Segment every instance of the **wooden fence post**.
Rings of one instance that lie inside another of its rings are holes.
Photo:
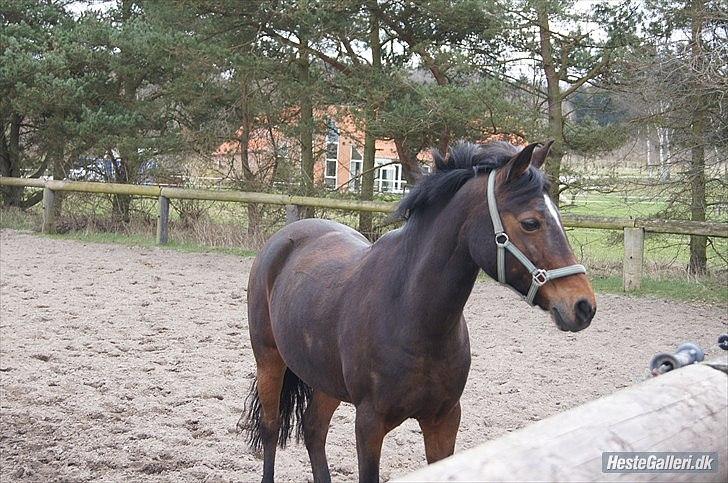
[[[169,198],[160,195],[158,203],[157,235],[157,244],[168,244],[169,224]]]
[[[55,195],[54,191],[44,186],[43,191],[43,195],[42,202],[43,206],[42,233],[47,234],[55,233],[55,209],[54,207]]]
[[[286,224],[289,224],[299,220],[300,218],[300,207],[297,205],[285,205],[286,217]]]
[[[625,292],[633,291],[640,288],[643,268],[644,248],[644,228],[624,228],[624,253],[623,276],[623,287]]]

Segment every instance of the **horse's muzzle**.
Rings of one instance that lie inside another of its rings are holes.
[[[558,328],[563,331],[578,332],[588,327],[596,312],[596,307],[591,304],[587,299],[579,299],[571,310],[560,304],[555,305],[551,310],[552,317]]]

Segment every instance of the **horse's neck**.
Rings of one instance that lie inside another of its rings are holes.
[[[453,200],[438,211],[419,215],[420,218],[410,221],[400,234],[403,239],[400,248],[404,253],[396,267],[402,272],[398,278],[404,282],[400,289],[402,297],[407,298],[405,306],[411,308],[414,322],[426,325],[422,328],[433,333],[451,330],[453,324],[459,323],[462,311],[473,288],[479,269],[471,257],[463,231],[467,216],[467,207]]]

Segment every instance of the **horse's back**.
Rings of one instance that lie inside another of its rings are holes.
[[[308,265],[312,263],[339,258],[367,248],[370,244],[365,237],[350,227],[332,221],[316,219],[304,219],[288,225],[277,232],[270,238],[258,255],[251,270],[251,282],[255,279],[264,283],[270,291],[277,275],[285,273],[286,266],[302,262]]]
[[[352,266],[359,257],[369,248],[370,244],[365,237],[350,227],[332,221],[316,219],[304,219],[288,225],[277,232],[269,239],[257,256],[251,269],[248,287],[249,302],[265,294],[265,299],[271,301],[272,291],[294,284],[298,284],[305,278],[322,281],[322,277],[333,278]],[[288,297],[297,295],[288,292]]]
[[[276,242],[277,239],[286,239],[301,243],[309,243],[314,242],[320,238],[327,235],[336,234],[350,238],[352,242],[356,241],[367,247],[370,243],[362,234],[350,227],[334,221],[311,218],[297,221],[287,225],[271,237],[266,246]]]

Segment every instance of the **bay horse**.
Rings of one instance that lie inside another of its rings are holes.
[[[359,482],[378,482],[381,447],[386,434],[410,417],[420,422],[428,464],[453,454],[461,414],[460,401],[471,362],[468,331],[462,312],[480,269],[522,294],[529,302],[550,313],[558,329],[576,332],[588,326],[596,310],[595,296],[582,266],[576,264],[557,210],[548,195],[548,181],[541,168],[551,146],[534,143],[522,149],[501,141],[485,145],[460,142],[445,156],[435,152],[436,172],[426,177],[401,200],[395,215],[407,220],[401,228],[388,232],[373,244],[353,229],[331,221],[309,218],[288,225],[272,236],[253,262],[248,285],[248,323],[257,371],[240,425],[248,431],[248,440],[253,450],[263,450],[263,482],[273,481],[276,446],[284,447],[293,432],[306,443],[315,482],[331,481],[324,447],[332,415],[342,401],[355,405],[355,426]]]

